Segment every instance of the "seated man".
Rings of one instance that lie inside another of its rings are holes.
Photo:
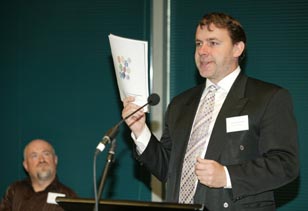
[[[56,175],[56,170],[58,159],[54,149],[46,140],[36,139],[27,144],[24,150],[24,158],[23,165],[29,176],[27,179],[13,183],[8,188],[5,195],[2,200],[0,206],[0,211],[64,211],[61,207],[56,204],[48,203],[46,199],[52,195],[63,194],[67,197],[77,197],[76,193],[71,189],[59,182],[59,181]]]

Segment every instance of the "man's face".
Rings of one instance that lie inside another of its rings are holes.
[[[217,83],[226,76],[230,73],[235,70],[238,65],[238,58],[241,54],[244,49],[244,43],[240,42],[236,44],[233,44],[228,32],[227,29],[219,28],[212,24],[210,26],[210,31],[206,25],[202,27],[198,26],[196,33],[196,40],[195,59],[196,65],[198,69],[201,76],[205,78],[210,79],[212,82]]]
[[[23,163],[24,167],[32,180],[41,181],[47,181],[55,179],[57,162],[57,157],[54,153],[53,148],[46,142],[42,140],[36,140],[34,141],[33,141],[26,147],[25,152],[25,158]]]

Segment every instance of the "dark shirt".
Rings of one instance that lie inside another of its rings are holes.
[[[32,186],[29,178],[24,180],[16,182],[10,185],[7,190],[5,195],[2,200],[0,206],[0,211],[64,211],[59,205],[47,203],[48,192],[62,193],[66,195],[66,197],[72,198],[77,197],[76,193],[68,187],[59,182],[57,178],[43,191],[35,192]]]

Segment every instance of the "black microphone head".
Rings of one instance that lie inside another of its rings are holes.
[[[160,101],[160,98],[158,94],[154,93],[153,93],[148,97],[147,101],[148,99],[148,104],[152,106],[153,106],[157,105]]]

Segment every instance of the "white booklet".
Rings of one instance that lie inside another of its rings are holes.
[[[148,78],[148,43],[145,41],[130,39],[113,35],[114,34],[110,34],[109,39],[114,65],[116,77],[121,99],[123,101],[124,98],[128,96],[135,96],[135,104],[141,106],[147,103],[147,99],[149,95]]]

